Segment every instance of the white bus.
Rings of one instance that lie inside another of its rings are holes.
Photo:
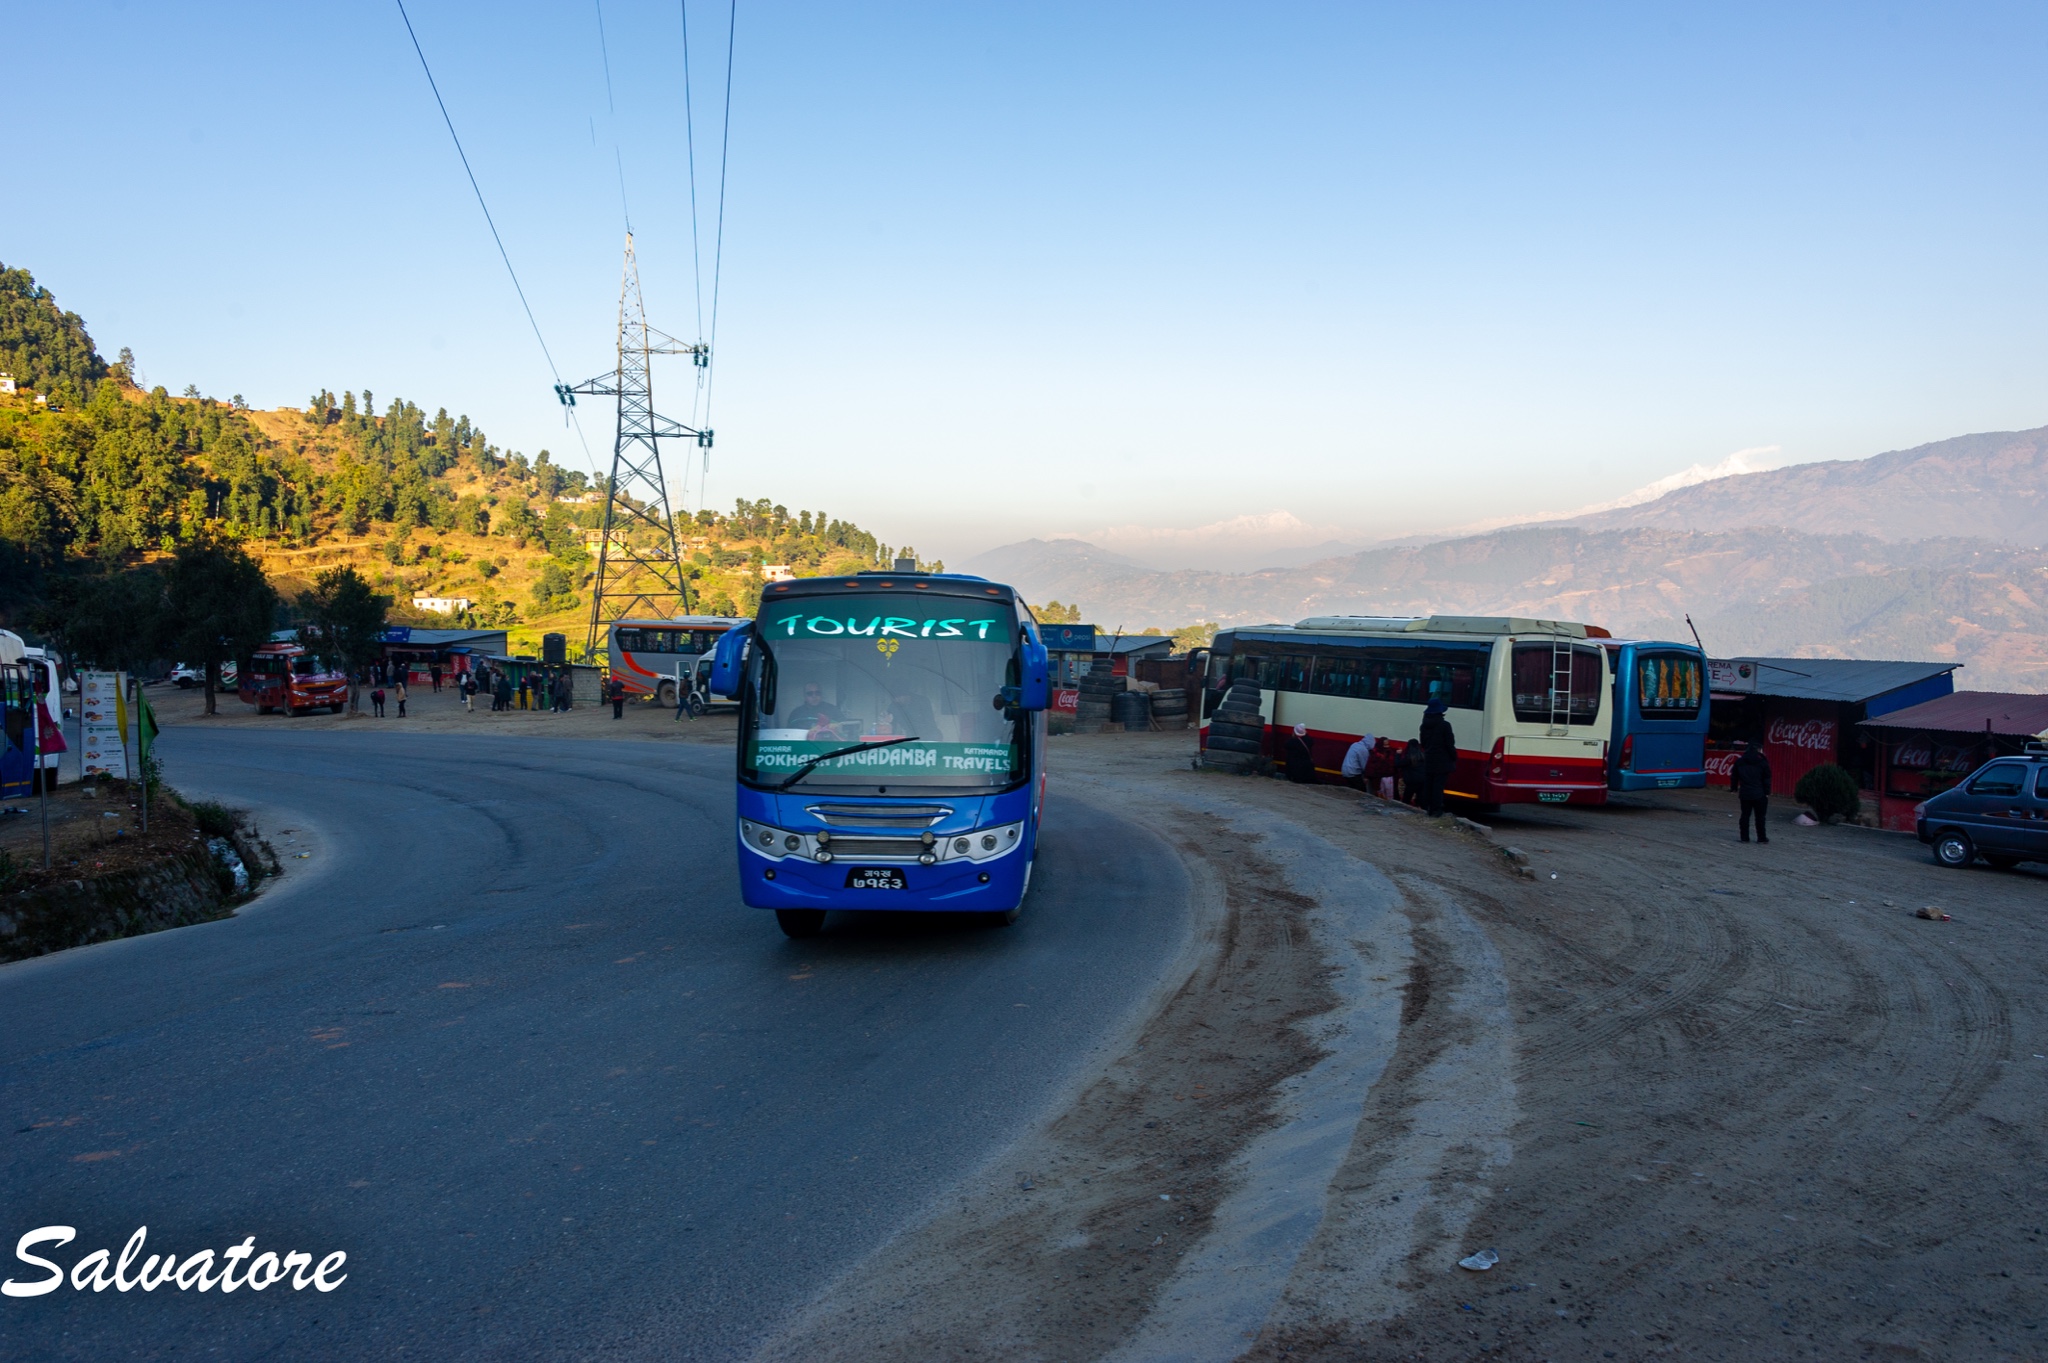
[[[1307,724],[1317,767],[1329,779],[1337,779],[1344,753],[1363,733],[1403,743],[1418,736],[1426,705],[1442,700],[1460,752],[1445,793],[1487,805],[1520,802],[1605,804],[1608,791],[1606,749],[1611,727],[1611,682],[1607,652],[1597,641],[1610,636],[1597,626],[1522,618],[1330,616],[1220,631],[1207,663],[1201,735],[1206,748],[1211,714],[1232,682],[1253,681],[1260,688],[1264,751],[1277,756],[1282,739],[1298,722]]]
[[[679,681],[693,677],[698,658],[708,658],[721,636],[734,627],[748,623],[745,617],[686,616],[673,618],[623,618],[608,623],[607,658],[610,676],[620,680],[629,696],[653,696],[663,707],[675,706]]]

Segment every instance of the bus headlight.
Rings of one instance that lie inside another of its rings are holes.
[[[981,862],[1005,855],[1019,845],[1024,825],[1020,822],[976,831],[965,836],[954,837],[949,843],[941,844],[942,859]]]
[[[750,851],[769,859],[779,861],[791,856],[806,856],[808,839],[801,834],[747,820],[740,820],[740,840]]]

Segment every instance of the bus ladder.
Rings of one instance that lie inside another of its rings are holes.
[[[1572,644],[1562,636],[1553,639],[1550,686],[1549,727],[1553,736],[1567,733],[1570,717],[1572,693],[1574,653]]]

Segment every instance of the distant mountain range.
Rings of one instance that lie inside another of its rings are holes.
[[[1391,545],[1253,572],[1158,571],[1078,539],[1030,540],[986,552],[961,567],[1018,585],[1032,601],[1080,602],[1085,618],[1107,629],[1296,619],[1311,613],[1493,613],[1583,620],[1631,635],[1686,639],[1688,613],[1712,653],[1907,658],[1965,663],[1959,685],[1972,689],[2048,690],[2048,444],[2048,427],[2024,432],[1971,435],[1862,460],[1812,464],[1714,479],[1636,505],[1568,520],[1419,544]]]
[[[1977,537],[2033,547],[2048,543],[2048,426],[2027,431],[1968,435],[1860,460],[1813,463],[1719,479],[1684,488],[1639,505],[1579,518],[1571,523],[1597,529],[1640,527],[1708,531],[1777,526],[1819,534],[1864,534],[1898,542],[1934,537]]]

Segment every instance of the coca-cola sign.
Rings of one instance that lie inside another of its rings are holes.
[[[1704,766],[1709,775],[1725,779],[1732,778],[1733,766],[1739,754],[1732,751],[1710,752],[1706,754]]]
[[[1925,736],[1916,736],[1895,749],[1892,758],[1894,768],[1917,770],[1925,770],[1932,765],[1934,756],[1932,742]]]
[[[1832,751],[1835,745],[1836,725],[1835,721],[1812,719],[1801,721],[1782,719],[1772,720],[1765,739],[1771,745],[1818,751]]]

